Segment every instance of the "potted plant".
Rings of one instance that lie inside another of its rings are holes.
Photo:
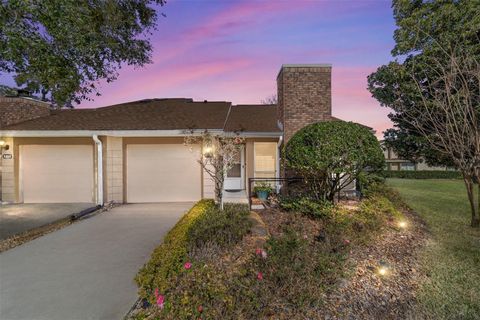
[[[265,182],[259,182],[254,188],[254,192],[259,199],[263,201],[267,200],[268,197],[271,192],[272,194],[273,189],[269,183]]]

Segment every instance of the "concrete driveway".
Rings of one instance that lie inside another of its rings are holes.
[[[31,229],[45,225],[95,206],[93,203],[62,203],[58,204],[18,204],[0,205],[0,240]]]
[[[139,269],[148,259],[152,251],[161,241],[166,233],[194,203],[164,203],[162,204],[133,204],[117,207],[110,211],[79,222],[0,254],[0,319],[48,319],[52,320],[61,319],[121,319],[129,310],[137,298],[137,288],[133,279]]]

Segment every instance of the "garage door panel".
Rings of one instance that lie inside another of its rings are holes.
[[[179,144],[133,144],[127,146],[127,201],[132,203],[139,202],[162,202],[185,201],[195,201],[201,199],[201,169],[195,158],[199,151],[199,147],[192,152],[186,146]]]
[[[21,155],[20,160],[23,200],[26,203],[53,203],[86,202],[88,203],[93,201],[94,172],[93,163],[93,150],[92,146],[84,145],[26,145],[21,147],[20,151]]]

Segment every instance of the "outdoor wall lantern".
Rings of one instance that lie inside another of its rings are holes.
[[[0,151],[1,149],[5,150],[9,150],[9,146],[10,145],[6,144],[6,141],[2,139],[0,139]]]
[[[203,148],[203,152],[205,156],[205,157],[209,158],[207,157],[212,157],[213,155],[213,147],[209,145],[208,145]]]

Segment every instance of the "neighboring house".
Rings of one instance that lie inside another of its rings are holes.
[[[398,158],[398,156],[392,148],[386,146],[382,140],[381,145],[383,150],[386,162],[386,170],[399,171],[399,170],[420,171],[426,171],[430,170],[435,171],[439,171],[456,170],[445,166],[431,166],[427,165],[424,161],[415,163],[409,160],[402,159]]]
[[[225,189],[239,191],[248,189],[248,177],[278,177],[280,165],[279,147],[291,138],[296,131],[309,124],[321,121],[339,120],[331,116],[331,65],[315,65],[283,65],[277,77],[278,105],[233,105],[229,102],[219,101],[196,102],[189,99],[151,99],[131,102],[94,109],[76,109],[50,111],[44,103],[21,98],[0,98],[0,137],[9,146],[9,150],[3,151],[2,184],[2,200],[18,203],[53,202],[143,202],[194,201],[203,198],[214,198],[214,183],[195,160],[201,152],[200,145],[192,151],[183,144],[186,130],[232,135],[237,134],[246,139],[237,163],[230,171],[225,182]]]

